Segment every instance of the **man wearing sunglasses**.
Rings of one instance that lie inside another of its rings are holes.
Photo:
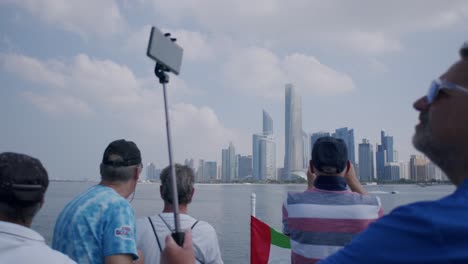
[[[335,254],[318,263],[336,263],[359,264],[376,263],[382,264],[391,263],[423,263],[427,264],[438,263],[468,263],[468,58],[457,62],[449,68],[447,72],[431,83],[428,94],[420,98],[414,103],[414,107],[419,113],[419,123],[415,128],[413,143],[415,147],[426,155],[445,172],[449,178],[457,187],[454,193],[436,201],[419,202],[396,208],[392,212],[369,226],[367,230],[355,237],[353,241]]]

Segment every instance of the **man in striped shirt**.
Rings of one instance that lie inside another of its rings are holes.
[[[291,237],[291,263],[315,263],[340,249],[352,240],[353,236],[364,230],[370,223],[382,216],[383,212],[379,198],[373,195],[367,194],[356,177],[353,167],[348,159],[346,145],[343,140],[331,137],[322,137],[317,140],[313,147],[312,156],[308,173],[308,189],[301,193],[289,193],[283,205],[283,233]],[[351,190],[346,189],[348,184]]]

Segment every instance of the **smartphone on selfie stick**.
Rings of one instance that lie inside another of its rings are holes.
[[[184,233],[181,229],[180,225],[179,208],[177,185],[171,140],[170,125],[170,121],[168,107],[168,102],[166,89],[166,85],[169,81],[169,77],[168,73],[171,72],[177,75],[179,74],[182,61],[183,49],[175,43],[176,39],[170,37],[170,33],[163,34],[158,28],[152,26],[147,51],[147,56],[156,61],[155,73],[163,87],[163,93],[165,114],[169,162],[171,170],[171,175],[172,197],[174,212],[174,223],[175,229],[172,233],[172,236],[179,246],[182,246],[184,241]]]

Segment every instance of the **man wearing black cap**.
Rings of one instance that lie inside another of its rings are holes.
[[[42,206],[44,202],[44,196],[49,183],[47,172],[39,160],[23,154],[11,153],[0,153],[0,263],[76,263],[65,255],[52,249],[47,246],[44,239],[41,235],[30,228],[34,217]]]
[[[347,156],[347,148],[344,140],[331,137],[322,137],[317,140],[313,147],[309,170],[307,174],[308,180],[308,189],[301,193],[289,193],[283,206],[283,233],[291,237],[291,263],[314,263],[335,252],[351,241],[352,237],[366,228],[368,224],[379,218],[383,213],[380,201],[376,196],[366,194],[356,177],[354,170]],[[346,188],[348,184],[351,191]]]
[[[67,204],[59,216],[55,226],[52,247],[66,254],[79,263],[132,263],[138,256],[135,239],[135,220],[133,210],[126,199],[135,191],[137,181],[142,170],[141,155],[139,150],[135,143],[123,139],[114,141],[105,149],[100,167],[101,177],[101,182],[75,198]]]

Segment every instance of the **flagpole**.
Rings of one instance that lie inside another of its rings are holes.
[[[251,215],[255,217],[256,215],[256,195],[257,194],[253,193],[251,195]]]

